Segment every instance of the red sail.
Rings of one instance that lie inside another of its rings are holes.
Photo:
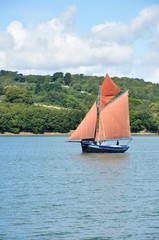
[[[128,92],[125,92],[124,94],[119,97],[113,102],[109,104],[100,112],[99,125],[99,129],[98,134],[96,137],[96,141],[101,140],[111,139],[126,138],[130,138],[130,128],[129,117],[128,98]]]
[[[105,77],[103,82],[101,86],[100,93],[100,109],[101,109],[115,97],[120,91],[120,90],[112,80],[109,76],[108,73]]]
[[[83,120],[77,128],[72,134],[69,138],[68,141],[75,140],[90,139],[94,139],[96,125],[97,117],[97,109],[96,102],[95,102],[92,107]]]

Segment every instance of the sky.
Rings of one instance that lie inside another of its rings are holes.
[[[111,76],[139,78],[159,84],[159,0],[60,0],[0,0],[0,70],[9,70],[24,74],[29,74],[52,75],[56,72],[61,72],[65,73],[103,76],[107,73]]]

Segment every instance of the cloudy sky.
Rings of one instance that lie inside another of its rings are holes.
[[[52,74],[58,71],[74,73],[82,73],[86,75],[104,75],[108,72],[111,77],[116,76],[124,76],[138,78],[142,78],[146,81],[150,81],[155,83],[159,83],[159,0],[86,0],[29,0],[25,1],[21,0],[0,0],[0,69],[17,71],[24,74],[43,74],[41,75]]]

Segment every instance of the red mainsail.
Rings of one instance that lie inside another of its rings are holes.
[[[98,133],[96,137],[96,141],[100,140],[113,139],[126,138],[130,138],[130,129],[129,116],[128,97],[128,91],[121,95],[111,103],[106,106],[103,110],[101,110],[99,118],[99,128]]]

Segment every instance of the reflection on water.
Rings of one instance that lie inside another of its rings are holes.
[[[105,154],[101,153],[102,154],[98,153],[82,153],[80,156],[81,159],[84,160],[89,160],[100,161],[102,160],[107,162],[108,161],[120,161],[125,160],[129,158],[129,154],[122,154],[118,153],[114,154],[109,153]],[[77,159],[77,154],[76,157]]]
[[[131,143],[128,152],[121,154],[83,154],[79,145],[75,144],[65,143],[66,137],[0,137],[1,148],[0,155],[1,166],[0,171],[0,239],[4,240],[9,239],[19,240],[24,239],[39,240],[44,239],[48,240],[52,239],[57,240],[62,239],[77,240],[96,239],[103,240],[107,239],[120,240],[127,239],[138,240],[151,240],[159,239],[159,203],[158,199],[159,193],[159,152],[158,143],[159,137],[135,137]]]

